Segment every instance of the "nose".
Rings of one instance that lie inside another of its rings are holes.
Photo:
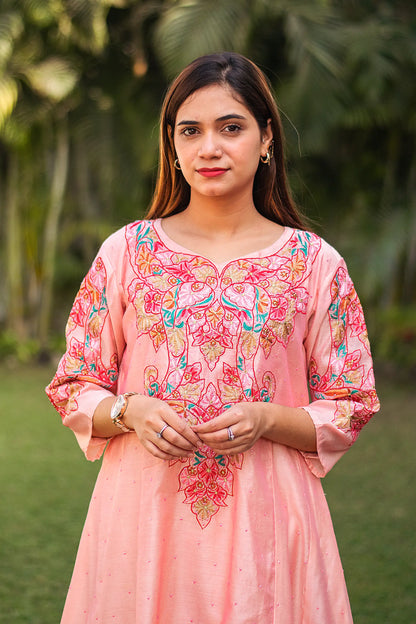
[[[198,155],[203,158],[219,158],[222,154],[222,150],[217,137],[213,132],[206,132],[201,138],[200,144],[199,146]]]

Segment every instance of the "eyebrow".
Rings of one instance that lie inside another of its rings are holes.
[[[215,120],[218,122],[220,122],[229,120],[234,119],[239,119],[244,120],[247,118],[242,115],[232,113],[220,117]],[[188,125],[197,125],[201,123],[201,122],[194,120],[184,120],[177,123],[177,126]]]

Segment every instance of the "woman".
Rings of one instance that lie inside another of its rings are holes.
[[[362,310],[345,265],[339,254],[319,237],[306,231],[289,193],[284,164],[282,131],[277,108],[264,75],[252,62],[238,54],[226,53],[199,58],[182,71],[167,93],[161,115],[160,164],[157,188],[147,219],[130,224],[105,241],[79,291],[67,327],[68,348],[47,391],[67,426],[73,429],[88,460],[97,460],[106,449],[85,525],[62,623],[179,624],[341,624],[353,622],[334,533],[320,480],[352,444],[363,426],[378,409],[371,358]]]

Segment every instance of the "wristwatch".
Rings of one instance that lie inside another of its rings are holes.
[[[118,396],[115,401],[111,409],[110,415],[112,420],[113,424],[120,428],[125,433],[133,431],[123,423],[122,419],[127,409],[128,405],[128,401],[131,396],[138,393],[132,392],[128,392]]]

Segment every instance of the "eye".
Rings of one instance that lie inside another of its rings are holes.
[[[194,136],[198,131],[196,127],[185,127],[181,132],[182,135],[185,136]]]
[[[242,129],[240,125],[235,123],[231,123],[233,124],[227,124],[227,126],[225,126],[224,131],[231,134],[237,134]]]

